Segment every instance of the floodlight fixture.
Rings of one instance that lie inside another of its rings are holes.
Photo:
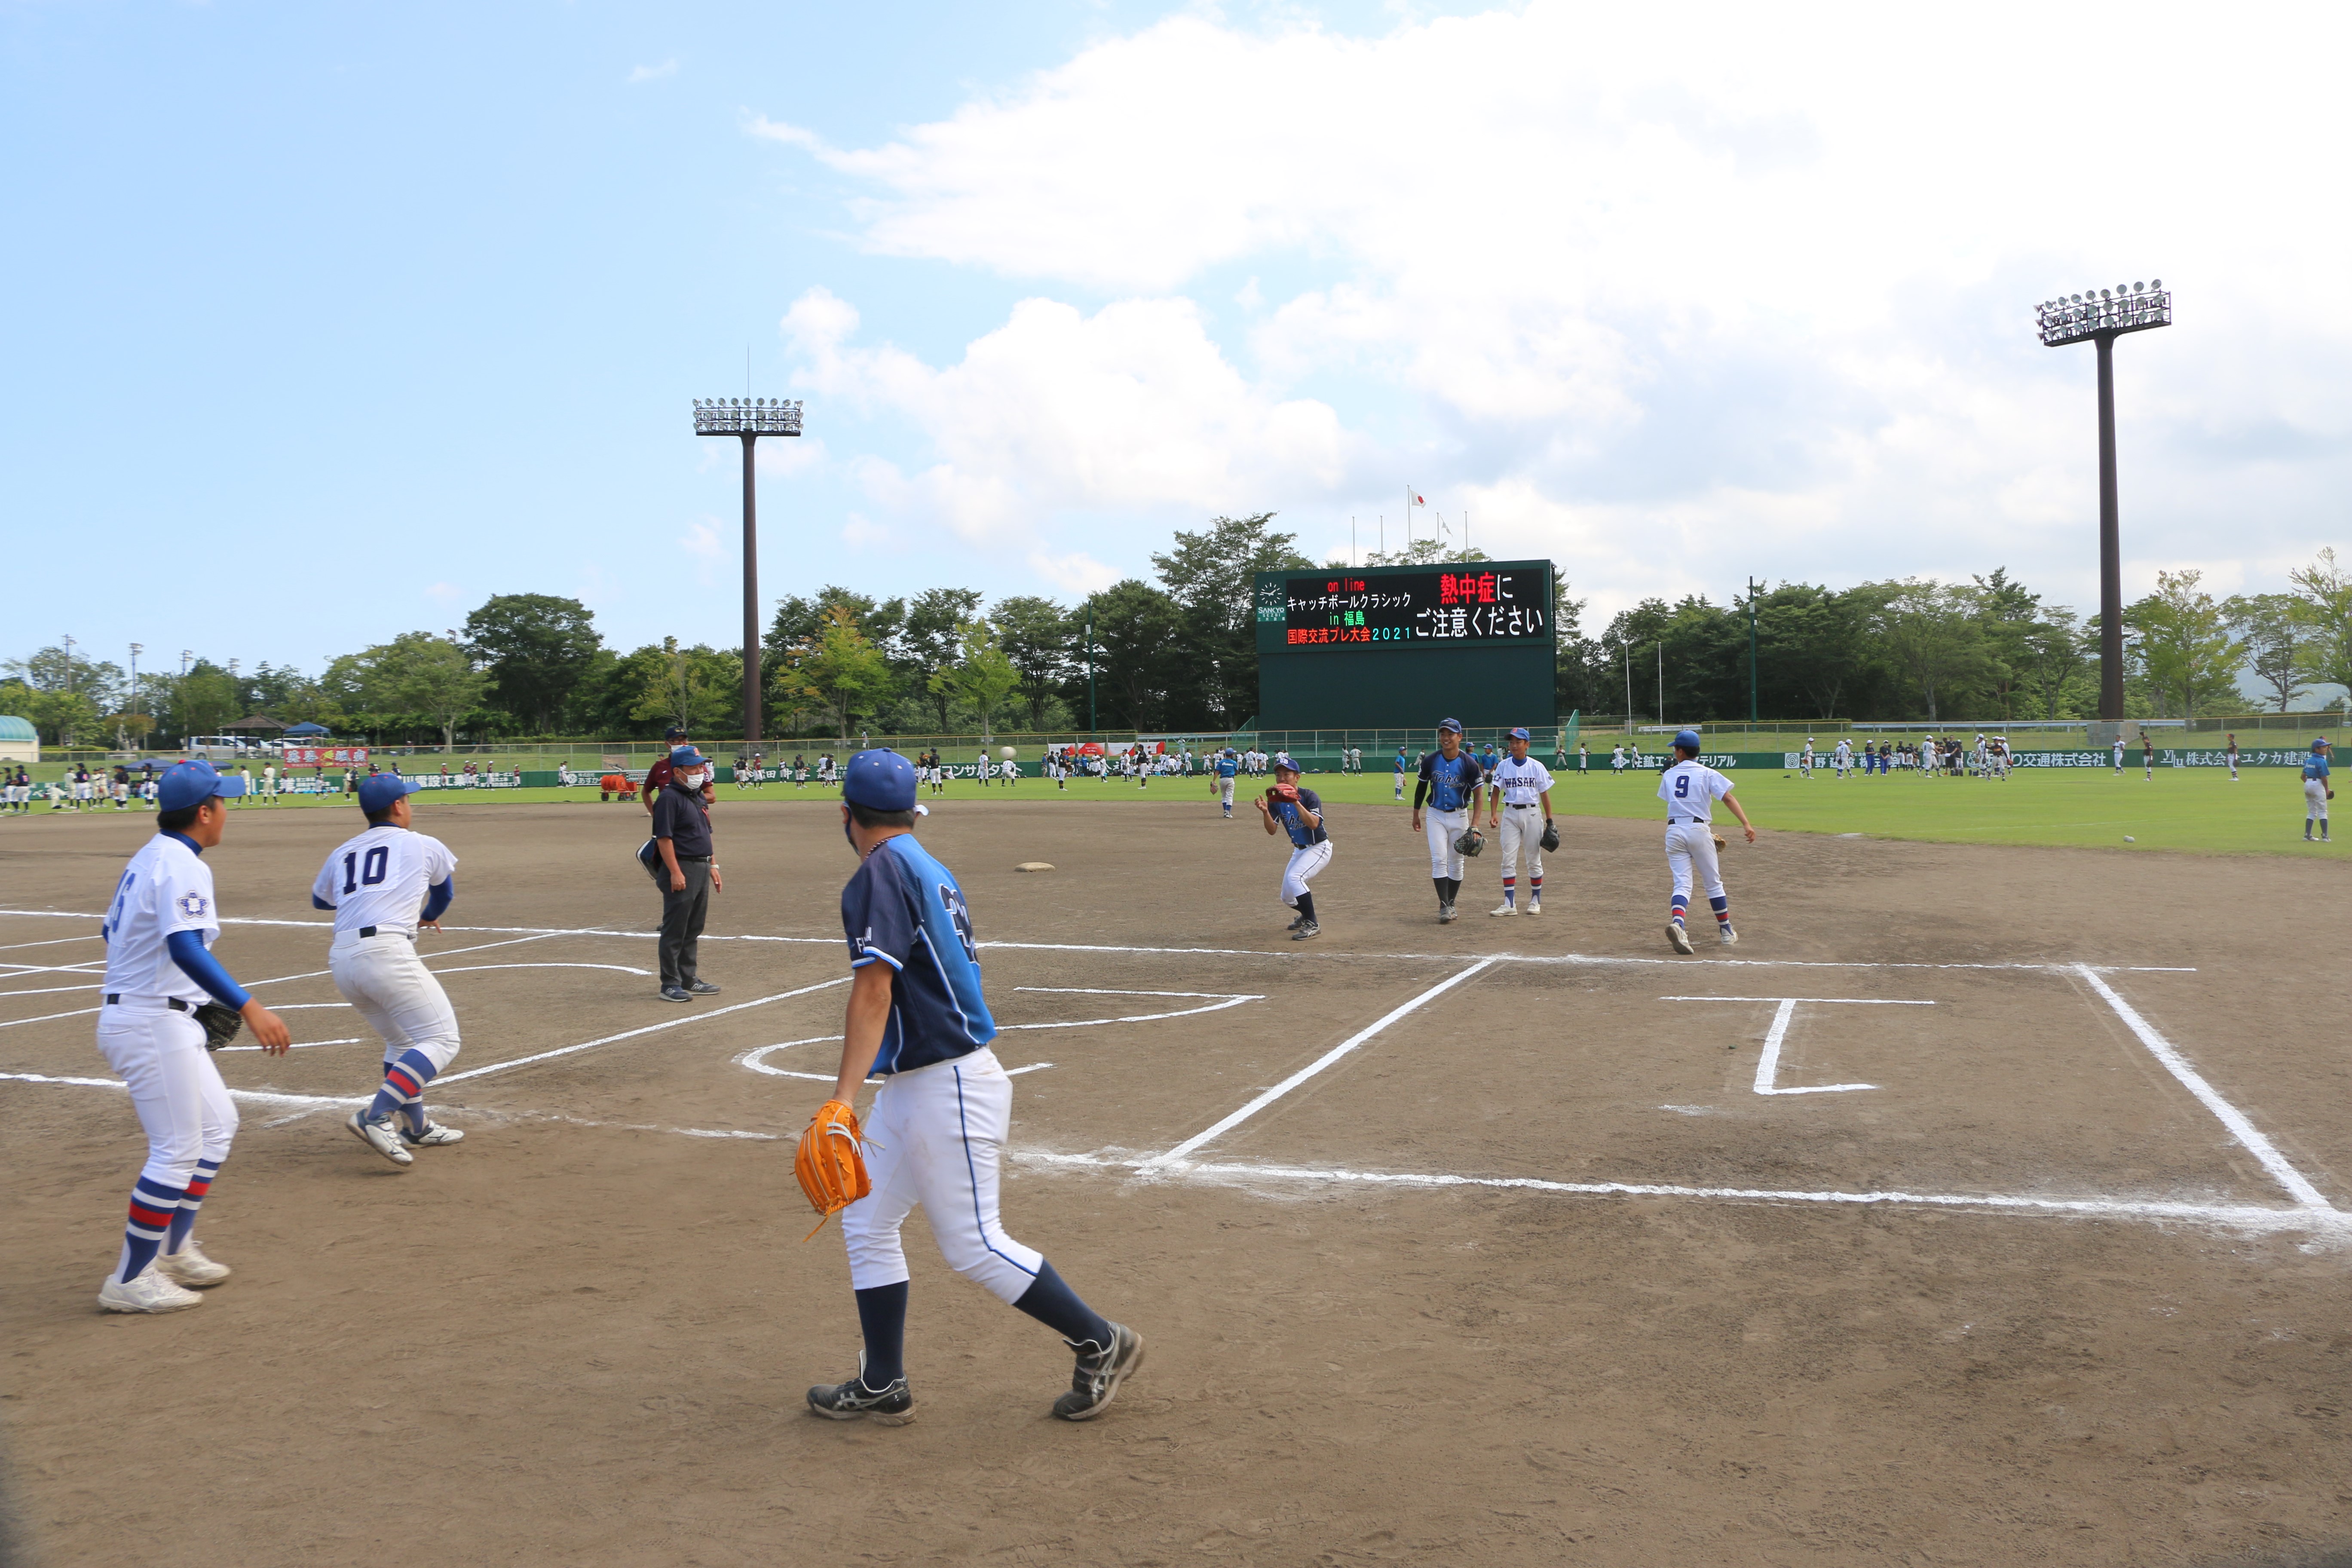
[[[697,436],[730,436],[740,438],[742,458],[743,684],[743,740],[747,748],[761,739],[761,723],[760,605],[757,581],[755,442],[761,436],[798,437],[802,433],[802,401],[747,397],[739,399],[695,399],[692,406]]]
[[[2110,721],[2124,719],[2124,674],[2118,501],[2117,498],[2112,353],[2115,340],[2124,334],[2171,325],[2171,299],[2159,279],[2059,297],[2037,307],[2037,328],[2043,346],[2061,347],[2089,341],[2096,345],[2100,500],[2101,604],[2101,689],[2098,717]]]

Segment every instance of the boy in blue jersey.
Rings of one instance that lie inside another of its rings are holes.
[[[1097,1314],[1073,1292],[1042,1255],[1008,1237],[999,1221],[999,1166],[1009,1132],[1012,1085],[989,1047],[997,1030],[983,998],[969,911],[953,875],[912,837],[918,784],[910,763],[887,749],[856,754],[844,770],[843,830],[862,861],[842,893],[842,912],[854,973],[835,1098],[848,1103],[870,1073],[884,1079],[864,1125],[870,1193],[841,1212],[864,1342],[857,1377],[807,1392],[812,1411],[837,1421],[866,1417],[895,1426],[914,1419],[902,1354],[909,1276],[899,1231],[909,1211],[919,1204],[948,1263],[1004,1301],[1059,1331],[1077,1355],[1072,1387],[1054,1403],[1053,1415],[1074,1422],[1098,1415],[1144,1357],[1140,1335]]]
[[[1219,752],[1215,761],[1215,791],[1221,802],[1224,819],[1232,820],[1236,777],[1240,770],[1240,763],[1234,751],[1228,747]]]
[[[2328,841],[2329,824],[2327,802],[2333,798],[2330,764],[2331,742],[2322,736],[2313,742],[2309,756],[2302,768],[2303,787],[2306,802],[2306,816],[2304,837],[2305,841],[2312,841],[2314,824],[2317,826],[2319,842]]]

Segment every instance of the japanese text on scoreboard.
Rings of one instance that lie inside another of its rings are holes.
[[[1459,569],[1375,575],[1341,570],[1285,575],[1279,609],[1261,600],[1261,619],[1274,609],[1284,624],[1283,644],[1288,647],[1436,641],[1488,643],[1545,639],[1550,636],[1548,585],[1542,573],[1466,565]]]

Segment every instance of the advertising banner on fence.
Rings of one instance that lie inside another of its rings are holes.
[[[282,760],[287,766],[345,765],[363,765],[369,761],[370,750],[364,746],[289,746],[283,750]]]

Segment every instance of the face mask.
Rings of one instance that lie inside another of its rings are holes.
[[[703,770],[694,770],[679,775],[688,789],[698,789],[706,781],[708,775]]]

